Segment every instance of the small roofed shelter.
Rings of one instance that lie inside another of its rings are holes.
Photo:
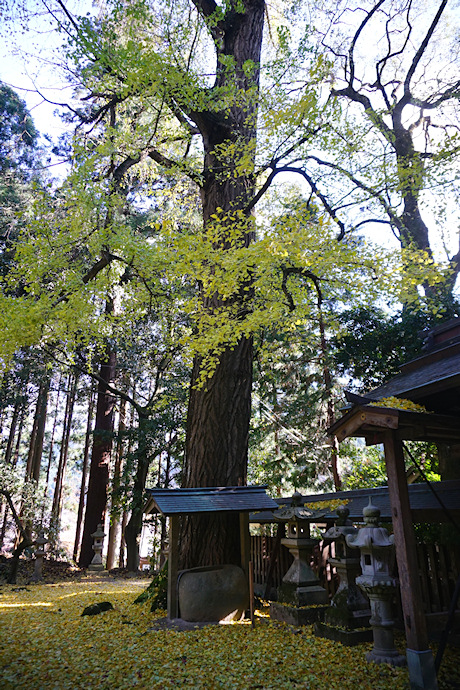
[[[239,486],[235,487],[215,487],[171,489],[146,489],[149,496],[144,513],[160,512],[169,518],[168,588],[167,603],[167,614],[170,619],[177,618],[179,613],[177,584],[179,572],[178,564],[179,550],[178,538],[180,517],[185,515],[236,512],[240,514],[240,534],[241,566],[247,578],[249,574],[250,546],[249,521],[249,513],[253,511],[278,508],[277,503],[266,494],[265,486]]]
[[[440,414],[446,414],[457,418],[460,427],[460,318],[457,317],[441,324],[426,333],[420,356],[402,365],[399,374],[365,395],[366,402],[376,401],[393,396],[404,398],[425,406],[427,410]],[[437,440],[441,476],[443,480],[460,479],[460,444],[440,437]],[[358,399],[352,393],[346,392],[347,397],[351,403],[365,402]]]
[[[432,682],[435,678],[434,661],[429,646],[418,568],[415,539],[404,460],[403,441],[411,440],[441,441],[447,443],[460,443],[460,425],[457,417],[366,405],[356,405],[329,429],[329,433],[334,434],[340,442],[351,436],[364,437],[367,445],[382,443],[384,447],[392,521],[393,525],[402,604],[407,645],[407,656],[412,688],[427,688],[438,687]],[[420,682],[413,679],[418,678]]]

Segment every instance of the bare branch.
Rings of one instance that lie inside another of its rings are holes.
[[[402,100],[405,104],[410,102],[411,95],[410,90],[410,83],[417,67],[441,18],[443,12],[447,4],[448,0],[442,0],[437,12],[430,26],[413,59],[410,67],[407,73],[404,83],[404,95]]]
[[[400,230],[402,229],[402,225],[398,217],[388,201],[383,196],[383,192],[381,193],[377,190],[364,183],[347,170],[338,164],[323,160],[315,156],[308,156],[308,159],[315,161],[319,165],[324,166],[339,172],[345,176],[357,187],[363,190],[373,198],[377,199],[391,219],[391,222]]]
[[[350,87],[354,90],[353,85],[355,74],[354,51],[355,47],[360,35],[370,20],[377,11],[386,0],[380,0],[365,17],[360,25],[353,38],[350,47],[348,54],[348,60],[350,73],[349,74],[348,83]]]
[[[328,201],[326,197],[318,188],[315,182],[307,172],[301,169],[293,167],[286,166],[278,170],[281,171],[300,174],[308,183],[315,194],[321,201],[324,207],[330,216],[339,227],[340,231],[338,236],[336,238],[337,241],[341,241],[344,237],[346,232],[346,228],[343,222],[338,218],[336,213]]]

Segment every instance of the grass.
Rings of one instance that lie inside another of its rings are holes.
[[[4,690],[73,690],[141,688],[191,688],[284,689],[301,688],[315,690],[348,689],[397,690],[409,687],[407,670],[366,663],[365,655],[372,645],[362,645],[352,648],[314,637],[310,626],[298,628],[272,622],[260,614],[254,629],[247,623],[210,627],[184,632],[167,629],[156,630],[152,628],[164,612],[150,613],[149,603],[134,605],[133,600],[145,587],[145,581],[102,580],[95,582],[68,582],[51,585],[28,585],[26,589],[8,585],[0,586],[0,687]],[[460,650],[448,649],[439,688],[460,688]],[[85,606],[101,601],[110,601],[115,608],[95,616],[80,616]]]

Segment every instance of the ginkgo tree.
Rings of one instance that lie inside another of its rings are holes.
[[[460,81],[458,36],[458,13],[454,2],[445,0],[429,3],[412,0],[371,0],[364,2],[345,0],[326,8],[319,6],[312,10],[318,39],[331,63],[330,93],[339,109],[337,118],[330,120],[322,150],[310,151],[297,166],[310,184],[324,193],[330,206],[339,218],[348,218],[348,225],[384,236],[388,227],[404,251],[410,246],[426,253],[428,259],[434,256],[443,256],[445,280],[435,285],[423,284],[425,295],[435,310],[451,311],[460,267],[460,246],[458,242],[458,193],[460,138],[458,101],[460,93]]]
[[[313,190],[327,208],[329,216],[312,212],[312,198],[306,198],[288,213],[280,211],[280,185],[267,197],[279,173],[288,171],[313,143],[334,112],[320,88],[331,65],[302,38],[295,54],[288,47],[288,34],[281,14],[270,16],[263,35],[268,8],[262,0],[181,0],[174,2],[141,0],[136,3],[108,2],[97,19],[74,17],[65,9],[61,22],[69,37],[66,60],[81,101],[68,108],[76,127],[72,170],[59,189],[37,191],[33,217],[16,248],[16,267],[8,279],[22,288],[16,297],[2,296],[3,355],[6,359],[22,344],[58,342],[91,350],[122,333],[137,337],[132,325],[166,301],[187,316],[190,326],[181,343],[188,348],[191,370],[183,487],[240,485],[246,482],[253,360],[253,338],[266,324],[276,325],[288,334],[317,318],[318,308],[337,301],[369,302],[383,293],[398,296],[421,282],[438,283],[442,275],[423,251],[413,255],[403,280],[400,256],[380,252],[346,231],[322,192]],[[222,516],[211,521],[183,521],[181,566],[240,561],[237,523],[232,517]],[[136,228],[129,209],[136,203],[153,211],[150,221]],[[109,313],[103,308],[109,296],[118,306]],[[258,221],[253,213],[257,204],[261,210]]]

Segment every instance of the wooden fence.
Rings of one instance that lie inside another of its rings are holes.
[[[424,609],[427,614],[440,613],[449,609],[456,582],[460,572],[460,551],[458,547],[435,544],[421,544],[417,546],[417,551]],[[254,580],[260,593],[264,593],[268,583],[270,589],[277,588],[280,584],[292,561],[292,557],[287,548],[280,544],[276,545],[276,537],[266,536],[251,536],[251,556],[254,566]],[[321,584],[332,598],[337,589],[338,579],[334,569],[328,564],[328,558],[334,555],[334,544],[327,544],[321,542],[314,552],[311,566],[317,574]],[[271,566],[272,559],[276,556],[276,551],[279,551],[275,563]]]

